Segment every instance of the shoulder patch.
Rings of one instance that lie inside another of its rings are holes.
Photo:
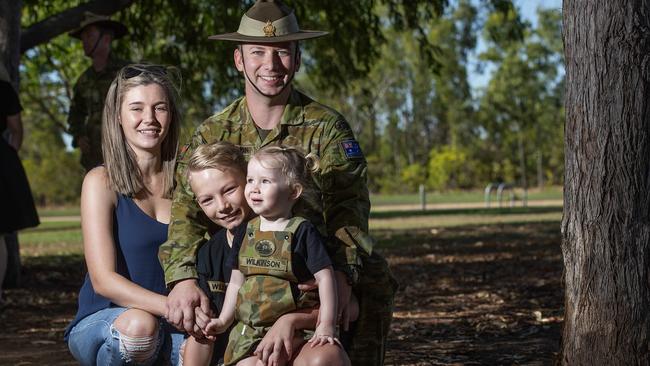
[[[342,132],[345,132],[351,130],[350,126],[347,121],[342,120],[338,120],[335,125],[336,129]]]
[[[350,160],[363,159],[363,154],[360,147],[359,143],[354,139],[345,140],[340,142],[340,145],[345,155],[346,159]]]

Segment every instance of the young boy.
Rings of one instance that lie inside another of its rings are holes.
[[[246,222],[255,215],[246,202],[244,194],[247,163],[239,148],[230,143],[221,142],[201,146],[193,152],[188,164],[188,181],[198,204],[209,219],[223,228],[197,251],[197,270],[199,277],[199,285],[210,299],[213,315],[218,315],[222,309],[227,285],[230,279],[231,269],[226,263],[235,237],[241,240],[245,232]],[[187,339],[183,356],[183,365],[203,365],[221,363],[228,339],[228,331],[220,336],[213,342],[198,341],[192,337]]]

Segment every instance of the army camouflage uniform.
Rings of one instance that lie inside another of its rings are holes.
[[[296,216],[289,221],[284,231],[260,231],[260,217],[253,219],[248,223],[245,236],[238,254],[238,268],[246,278],[238,293],[236,312],[236,318],[238,322],[230,333],[229,341],[224,357],[224,365],[230,365],[252,355],[254,349],[277,319],[284,314],[291,312],[297,309],[312,308],[318,305],[318,298],[314,292],[302,292],[295,300],[290,283],[298,284],[298,280],[292,268],[292,249],[293,237],[300,225],[306,219]]]
[[[73,90],[73,96],[68,117],[68,131],[73,137],[72,143],[73,147],[79,147],[78,142],[80,138],[87,137],[90,145],[90,150],[81,153],[81,164],[87,171],[103,163],[101,144],[101,130],[103,109],[106,95],[110,86],[118,71],[130,63],[116,58],[111,55],[104,70],[96,72],[91,65],[78,79]]]
[[[339,113],[314,101],[296,90],[292,90],[280,123],[262,140],[248,109],[245,96],[236,101],[220,113],[209,118],[197,128],[189,144],[185,146],[178,159],[176,179],[168,241],[161,246],[159,253],[167,284],[185,279],[197,277],[195,266],[195,252],[205,239],[210,223],[197,204],[187,181],[186,174],[188,158],[197,146],[216,141],[229,141],[241,147],[247,157],[262,147],[270,145],[282,145],[302,148],[305,153],[315,152],[320,160],[320,171],[314,178],[317,187],[321,193],[319,200],[294,207],[294,214],[304,217],[313,223],[326,238],[335,269],[348,273],[354,280],[353,289],[360,303],[360,313],[349,354],[353,365],[383,365],[384,346],[391,321],[394,296],[397,286],[385,260],[373,250],[373,241],[368,234],[369,197],[366,183],[367,165],[348,123]]]

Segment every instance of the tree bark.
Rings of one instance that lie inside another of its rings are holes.
[[[22,1],[18,0],[0,0],[0,60],[5,66],[8,72],[14,86],[18,91],[19,83],[18,72],[19,68],[20,54],[18,51],[20,47],[20,18],[22,6]]]
[[[563,4],[563,26],[566,62],[566,99],[564,216],[562,223],[562,247],[565,271],[565,319],[559,361],[564,365],[649,365],[650,296],[649,281],[650,255],[650,115],[648,110],[650,94],[650,2],[638,0],[597,1],[565,0]]]
[[[32,25],[21,33],[21,53],[22,53],[40,44],[48,42],[51,39],[63,33],[68,32],[77,28],[87,11],[104,15],[111,15],[131,5],[135,0],[95,0],[66,10],[62,12],[49,17],[39,22]]]

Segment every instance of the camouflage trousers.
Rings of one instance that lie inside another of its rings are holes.
[[[385,259],[375,252],[369,257],[363,257],[363,267],[359,282],[353,289],[359,300],[359,315],[348,351],[352,366],[370,366],[383,365],[386,343],[391,321],[395,294],[398,288],[398,284],[391,272]]]

